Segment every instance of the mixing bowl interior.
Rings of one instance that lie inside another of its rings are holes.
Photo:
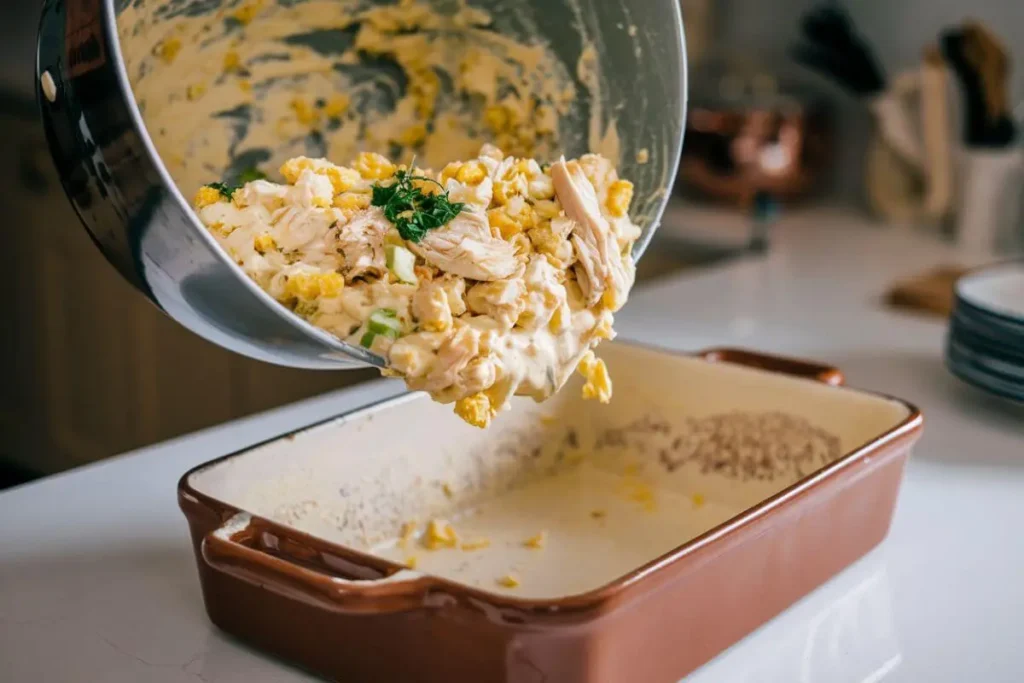
[[[140,0],[119,3],[117,24],[123,61],[148,133],[179,190],[187,199],[204,182],[238,179],[254,168],[273,177],[280,163],[293,155],[324,156],[345,164],[365,149],[437,169],[449,161],[474,156],[482,142],[494,142],[510,153],[547,160],[596,150],[612,158],[636,185],[633,215],[642,227],[656,225],[678,162],[685,106],[685,66],[682,31],[677,0],[643,2],[492,0],[429,0],[376,3],[357,0]]]

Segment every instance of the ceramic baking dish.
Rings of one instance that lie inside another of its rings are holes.
[[[517,403],[486,431],[466,426],[421,394],[406,394],[196,468],[179,482],[179,503],[188,518],[208,615],[220,628],[268,652],[332,680],[351,682],[676,682],[880,543],[888,530],[906,458],[922,429],[921,414],[905,402],[843,387],[840,371],[811,363],[733,350],[716,350],[690,356],[616,342],[601,348],[616,385],[610,405],[580,400],[578,383],[545,404]]]

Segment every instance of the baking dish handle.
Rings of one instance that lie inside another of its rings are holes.
[[[424,607],[428,597],[429,579],[424,575],[405,569],[383,579],[365,580],[349,580],[310,568],[309,563],[298,558],[291,560],[252,547],[260,532],[250,514],[238,513],[217,529],[207,534],[201,542],[201,557],[210,567],[244,581],[254,583],[329,610],[351,614],[381,614],[408,611]],[[305,552],[320,555],[315,549],[304,546]]]
[[[709,349],[699,352],[698,356],[708,361],[729,363],[810,379],[834,386],[844,385],[845,377],[839,369],[822,364],[780,356],[747,351],[742,349],[724,347]]]

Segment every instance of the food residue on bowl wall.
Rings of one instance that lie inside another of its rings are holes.
[[[597,53],[582,21],[569,26],[582,44],[577,70],[593,108],[578,109],[579,89],[572,64],[565,64],[541,39],[528,11],[502,18],[514,32],[497,31],[491,14],[460,1],[443,6],[423,0],[404,0],[392,5],[368,5],[357,0],[306,0],[298,2],[247,3],[236,9],[177,9],[158,2],[132,3],[118,14],[118,31],[127,71],[148,130],[174,181],[187,197],[209,179],[230,176],[253,164],[272,171],[292,157],[307,156],[347,161],[366,151],[438,168],[453,160],[472,158],[483,143],[490,142],[517,156],[552,159],[565,150],[595,151],[619,163],[615,117],[604,104]]]

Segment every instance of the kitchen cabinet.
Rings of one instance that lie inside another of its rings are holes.
[[[104,259],[80,225],[57,179],[33,105],[10,102],[0,110],[0,127],[8,133],[0,138],[0,203],[7,221],[0,258],[0,431],[4,436],[0,458],[39,474],[51,473],[374,377],[375,371],[302,371],[277,367],[243,358],[204,341],[176,324],[120,278]]]

